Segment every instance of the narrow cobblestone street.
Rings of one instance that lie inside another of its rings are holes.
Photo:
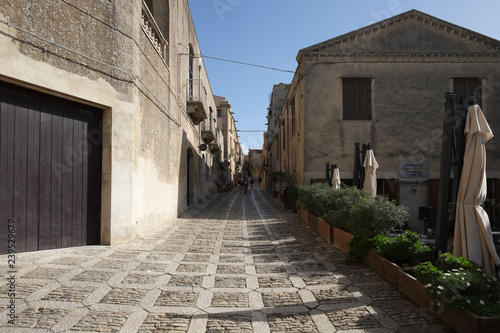
[[[0,332],[7,332],[241,332],[445,332],[445,326],[434,323],[434,319],[402,295],[365,265],[345,265],[346,254],[326,243],[299,220],[297,215],[283,209],[280,204],[265,191],[253,190],[246,194],[235,190],[218,194],[205,208],[193,209],[167,226],[132,243],[118,246],[93,246],[16,254],[15,301],[16,325],[9,324],[9,284],[3,283],[0,289]],[[2,254],[0,265],[2,276],[7,277],[7,256]]]

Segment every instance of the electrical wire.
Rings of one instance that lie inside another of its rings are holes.
[[[180,121],[176,119],[175,115],[173,115],[167,106],[161,102],[159,98],[150,90],[149,86],[142,81],[138,76],[123,69],[105,62],[99,60],[63,45],[53,41],[49,40],[23,28],[2,19],[0,19],[0,23],[4,24],[10,27],[27,34],[44,42],[50,44],[94,62],[100,65],[104,66],[122,73],[129,77],[128,81],[135,85],[141,92],[157,106],[160,111],[177,125],[180,126]],[[134,41],[137,46],[140,46],[134,39],[108,24],[107,24],[88,13],[68,2],[64,0],[61,1],[66,4],[71,6],[77,9],[83,13],[115,30]],[[156,73],[167,86],[174,97],[177,97],[166,83],[158,72]],[[138,81],[152,97],[145,93],[142,88],[137,85]]]
[[[215,60],[229,62],[243,65],[257,67],[265,69],[267,69],[282,72],[295,73],[295,71],[281,69],[265,66],[255,64],[247,63],[239,61],[231,60],[215,57],[213,57],[205,55],[200,55],[204,58],[213,59]]]

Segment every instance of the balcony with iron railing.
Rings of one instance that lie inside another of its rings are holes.
[[[221,150],[221,145],[222,137],[221,132],[219,128],[216,128],[215,131],[215,138],[213,142],[209,143],[209,146],[208,146],[211,152],[214,153]]]
[[[205,88],[201,79],[188,79],[187,84],[187,111],[191,118],[194,124],[197,125],[202,121],[207,118],[207,96]]]
[[[215,119],[209,117],[209,118],[204,120],[200,123],[201,129],[201,134],[202,138],[206,144],[208,144],[215,140],[216,136],[215,131],[216,127],[215,123]]]

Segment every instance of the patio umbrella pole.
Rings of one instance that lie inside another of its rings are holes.
[[[448,230],[450,224],[449,219],[449,201],[448,203],[451,172],[453,125],[455,102],[456,94],[448,92],[445,95],[445,110],[443,130],[444,139],[443,140],[442,147],[440,173],[440,182],[438,200],[438,211],[436,227],[436,246],[435,250],[437,256],[447,252]]]
[[[360,159],[360,143],[355,143],[355,157],[354,166],[353,183],[353,187],[359,187],[358,184],[359,186]]]
[[[360,169],[360,188],[364,188],[363,187],[365,176],[365,172],[366,172],[365,168],[363,164],[365,160],[367,151],[372,148],[369,142],[368,144],[364,144],[363,143],[361,152]]]
[[[325,182],[331,187],[333,184],[332,180],[333,180],[334,169],[338,167],[337,166],[336,164],[332,164],[326,163],[326,167]]]
[[[448,239],[452,234],[451,230],[454,225],[456,200],[463,161],[464,140],[463,135],[466,113],[461,109],[460,111],[456,110],[456,93],[447,92],[445,95],[445,112],[443,124],[443,136],[440,173],[440,180],[436,229],[436,257],[441,254],[447,252]],[[454,178],[453,188],[450,192],[452,169]]]
[[[470,105],[474,105],[475,101],[474,93],[470,96],[466,94],[461,96],[459,105],[454,110],[455,114],[454,118],[452,156],[452,161],[453,183],[451,196],[450,215],[449,221],[455,221],[457,200],[464,161],[465,147],[465,141],[466,137],[464,133],[467,114],[467,110]],[[454,229],[454,222],[449,226]]]

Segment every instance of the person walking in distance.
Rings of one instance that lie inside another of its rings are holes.
[[[247,193],[249,184],[249,181],[247,177],[244,177],[243,181],[243,185],[244,193]]]

